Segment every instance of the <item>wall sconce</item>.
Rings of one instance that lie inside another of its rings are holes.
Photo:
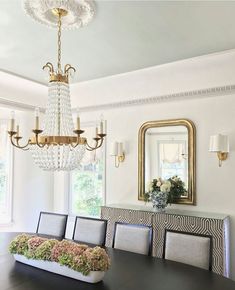
[[[219,134],[218,135],[214,135],[210,137],[210,144],[209,151],[212,152],[216,152],[219,160],[219,167],[223,166],[222,165],[222,161],[226,160],[228,156],[229,150],[229,140],[227,135],[223,135]]]
[[[121,162],[124,162],[125,158],[125,154],[123,148],[123,143],[121,142],[113,142],[112,144],[111,142],[110,152],[110,156],[114,156],[115,158],[115,167],[118,168]]]

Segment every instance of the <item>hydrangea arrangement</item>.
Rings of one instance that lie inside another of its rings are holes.
[[[36,248],[35,253],[35,258],[39,260],[44,260],[51,261],[51,253],[54,246],[59,243],[59,241],[54,239],[49,239],[45,241],[40,245]]]
[[[65,240],[63,240],[55,245],[52,250],[51,253],[51,257],[52,261],[59,262],[59,258],[60,258],[65,255],[78,256],[79,256],[89,247],[86,245],[78,244],[71,241]]]
[[[177,176],[174,176],[168,179],[168,180],[171,184],[170,193],[169,191],[168,199],[168,203],[172,203],[174,200],[175,199],[186,195],[187,191],[185,187],[185,183],[181,180],[181,178]]]
[[[22,235],[19,235],[10,243],[9,250],[12,254],[15,254],[26,255],[28,251],[28,242],[33,236],[25,234],[20,234]]]
[[[27,244],[28,246],[27,250],[24,255],[25,255],[29,258],[36,258],[36,253],[35,253],[37,248],[48,239],[45,238],[39,237],[33,237],[29,239]]]
[[[166,204],[170,204],[177,198],[184,195],[187,191],[184,182],[177,176],[173,176],[167,180],[164,180],[160,177],[152,180],[149,184],[148,186],[148,190],[145,194],[143,199],[147,202],[151,201],[153,203],[153,207],[158,208],[156,209],[162,210],[168,205]]]
[[[11,242],[9,247],[10,253],[23,255],[31,259],[50,261],[56,262],[60,264],[68,267],[76,271],[80,272],[84,275],[88,275],[92,271],[107,271],[110,266],[110,259],[108,255],[105,250],[97,246],[93,248],[91,248],[86,245],[80,244],[65,240],[61,241],[58,241],[54,239],[50,239],[32,236],[30,235],[22,234],[18,236]]]

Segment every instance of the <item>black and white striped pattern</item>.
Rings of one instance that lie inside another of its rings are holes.
[[[103,206],[101,212],[101,218],[109,220],[108,221],[106,242],[106,246],[111,247],[113,238],[114,228],[115,222],[120,222],[137,224],[141,224],[153,227],[153,244],[152,255],[157,257],[162,258],[163,251],[164,235],[165,229],[169,229],[194,233],[209,235],[213,236],[213,252],[212,271],[219,274],[229,277],[229,253],[228,255],[229,247],[229,242],[226,238],[228,234],[229,228],[228,223],[230,218],[218,219],[220,218],[199,217],[187,215],[171,214],[156,212],[156,213],[149,211],[133,210]]]

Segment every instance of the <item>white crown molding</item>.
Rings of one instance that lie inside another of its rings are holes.
[[[0,69],[0,72],[2,72],[8,75],[19,78],[20,79],[24,80],[37,84],[41,85],[45,87],[49,85],[45,82],[42,82],[29,78],[13,72],[3,69]]]
[[[4,107],[15,109],[17,109],[25,111],[35,111],[35,106],[28,104],[23,103],[10,100],[2,98],[0,98],[0,105]],[[39,109],[41,112],[45,112],[45,108],[41,107],[39,107]]]
[[[126,101],[116,102],[92,106],[87,106],[79,108],[80,112],[98,111],[114,109],[135,106],[140,106],[152,104],[156,103],[160,103],[176,101],[181,100],[186,100],[202,98],[221,96],[230,94],[235,93],[235,85],[227,85],[225,86],[215,87],[197,90],[187,91],[176,93],[163,95],[144,98],[140,98]]]
[[[103,104],[94,106],[89,106],[81,107],[78,109],[82,112],[97,111],[107,110],[126,107],[147,105],[156,103],[173,102],[171,101],[186,100],[204,98],[210,97],[214,97],[227,95],[235,93],[235,85],[230,85],[210,88],[204,89],[196,90],[181,92],[173,94],[169,94],[158,96],[143,98],[135,99],[126,101]],[[35,106],[2,98],[0,98],[0,105],[11,108],[19,109],[29,111],[35,111]],[[45,108],[40,107],[40,112],[45,112]],[[74,113],[78,108],[73,108]]]

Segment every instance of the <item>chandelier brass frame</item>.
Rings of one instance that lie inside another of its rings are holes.
[[[11,143],[13,146],[23,150],[28,150],[31,145],[36,145],[40,148],[44,148],[46,146],[58,146],[69,145],[73,148],[75,148],[79,145],[85,145],[86,150],[91,151],[95,150],[101,147],[103,143],[105,135],[104,130],[104,121],[101,119],[99,131],[97,126],[96,129],[96,135],[93,139],[95,142],[94,146],[89,145],[86,138],[81,136],[85,131],[80,129],[80,119],[78,115],[77,120],[77,127],[73,131],[75,135],[71,136],[60,136],[59,134],[56,136],[51,136],[39,135],[44,132],[39,127],[39,115],[40,114],[36,113],[35,118],[35,128],[31,131],[35,134],[31,138],[30,137],[25,145],[20,145],[22,137],[19,133],[19,125],[17,125],[15,130],[15,120],[14,115],[11,116],[10,125],[8,132]],[[64,65],[64,70],[62,70],[61,65],[61,37],[62,17],[66,16],[68,12],[64,9],[60,8],[55,8],[51,10],[54,15],[58,17],[58,49],[57,66],[57,70],[55,70],[52,63],[48,62],[43,66],[43,70],[48,70],[49,74],[49,82],[69,83],[69,76],[72,72],[76,72],[75,68],[68,64]],[[58,127],[60,132],[60,114],[58,117]]]

